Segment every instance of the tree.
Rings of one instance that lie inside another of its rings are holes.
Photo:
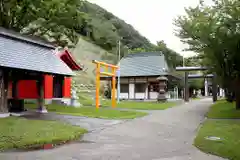
[[[129,49],[140,48],[147,48],[151,46],[152,45],[147,38],[143,36],[137,31],[129,24],[128,24],[111,13],[97,5],[89,2],[88,1],[84,1],[82,6],[79,10],[87,14],[88,14],[88,18],[83,26],[78,32],[79,33],[85,36],[86,36],[85,29],[90,30],[91,34],[90,33],[89,39],[103,48],[114,53],[116,53],[116,43],[121,37],[121,42],[123,46],[127,46]],[[106,44],[105,41],[109,41]],[[101,37],[103,38],[98,38]]]
[[[204,64],[210,67],[210,71],[214,72],[217,74],[219,81],[223,87],[232,92],[236,93],[236,108],[240,110],[240,65],[238,61],[240,58],[239,52],[240,50],[239,46],[240,38],[240,4],[239,0],[214,0],[212,6],[205,5],[203,1],[196,7],[192,8],[192,7],[186,9],[187,16],[179,16],[175,21],[175,23],[178,28],[176,34],[181,38],[183,42],[188,44],[189,46],[188,50],[194,51],[198,53],[202,56],[204,60]]]
[[[135,49],[131,49],[129,53],[131,54],[132,53],[140,53],[147,52],[149,51],[144,48],[133,48]]]
[[[170,67],[174,69],[176,68],[174,67],[181,66],[182,66],[182,63],[183,57],[179,54],[171,49],[167,47],[166,43],[163,41],[159,41],[158,40],[157,45],[155,49],[157,51],[162,51],[169,66]]]
[[[81,28],[81,23],[86,17],[85,13],[78,11],[82,4],[82,0],[43,0],[39,1],[25,0],[2,0],[0,3],[0,26],[30,35],[36,35],[48,40],[56,43],[59,45],[64,46],[72,44],[76,44],[78,40],[78,36],[74,29]]]

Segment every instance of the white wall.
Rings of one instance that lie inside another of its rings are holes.
[[[128,93],[120,93],[120,99],[135,99],[133,98],[138,99],[147,99],[148,97],[148,89],[146,89],[146,91],[142,93],[134,93],[135,88],[135,84],[131,84],[130,82],[129,87],[129,96]],[[116,92],[116,99],[117,97],[117,90]]]
[[[158,95],[158,92],[149,92],[148,94],[148,88],[147,86],[145,92],[141,93],[134,93],[135,89],[135,86],[134,81],[130,81],[129,88],[129,94],[127,93],[120,93],[120,99],[148,99],[148,97],[151,99],[157,99]],[[144,80],[140,79],[136,79],[135,82],[138,83],[148,83]],[[116,99],[117,97],[117,90],[116,92]],[[127,80],[126,83],[128,83]]]
[[[129,99],[134,99],[134,98],[135,84],[129,84]]]
[[[149,96],[150,99],[157,99],[158,95],[158,92],[149,92],[150,95]]]
[[[128,99],[128,93],[120,93],[120,99]],[[118,94],[118,90],[116,89],[115,99],[116,97],[117,99]]]
[[[120,93],[120,99],[128,99],[128,93]]]
[[[145,93],[135,93],[135,99],[145,99]]]
[[[145,94],[145,99],[148,99],[148,87],[146,87]]]

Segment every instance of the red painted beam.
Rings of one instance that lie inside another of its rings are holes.
[[[79,65],[77,63],[74,59],[71,54],[68,50],[65,50],[61,52],[57,55],[63,60],[61,61],[63,61],[74,71],[82,70],[82,67]]]

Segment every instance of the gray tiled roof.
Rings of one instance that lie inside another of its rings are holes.
[[[34,71],[38,71],[47,73],[67,75],[73,75],[72,71],[58,56],[54,54],[53,50],[55,49],[54,46],[30,39],[13,32],[10,32],[4,29],[0,28],[0,66],[5,67],[21,69]]]
[[[168,69],[169,69],[164,57],[160,52],[151,52],[147,53],[138,53],[130,54],[120,60],[120,76],[122,77],[141,76],[152,76],[167,75],[168,73]]]

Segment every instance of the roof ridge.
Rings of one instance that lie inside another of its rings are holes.
[[[123,71],[121,71],[121,76],[142,76],[161,75],[165,75],[169,74],[169,67],[167,63],[166,62],[164,54],[160,54],[163,52],[144,52],[140,53],[136,53],[136,55],[130,55],[130,57],[126,57],[120,60],[121,68],[119,69]]]
[[[30,43],[35,45],[39,45],[39,46],[48,48],[55,49],[55,46],[51,44],[49,44],[46,42],[42,42],[43,40],[38,37],[34,36],[28,36],[12,30],[6,29],[2,27],[0,27],[0,35],[2,35],[2,36],[17,40],[27,43]],[[36,39],[38,40],[34,40],[34,38]]]
[[[124,57],[122,58],[128,58],[137,57],[141,57],[156,56],[164,56],[161,51],[155,51],[151,52],[145,52],[131,53],[127,55]]]

